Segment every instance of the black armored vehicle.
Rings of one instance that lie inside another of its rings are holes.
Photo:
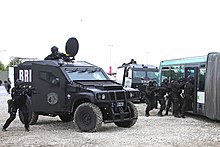
[[[140,101],[143,102],[145,101],[145,94],[147,83],[147,81],[152,80],[158,80],[158,69],[157,67],[153,65],[141,64],[137,64],[137,62],[133,59],[128,63],[123,63],[121,67],[120,65],[117,69],[117,72],[116,81],[126,87],[129,87],[134,88],[140,90],[141,94],[141,98]]]
[[[101,126],[102,122],[107,123],[113,122],[117,127],[131,127],[137,122],[138,114],[136,107],[131,101],[136,99],[140,99],[140,93],[138,90],[130,88],[125,88],[120,84],[114,81],[110,80],[106,73],[99,67],[84,61],[75,61],[74,58],[78,50],[78,41],[74,38],[70,38],[66,44],[66,52],[73,58],[68,60],[61,59],[53,60],[27,61],[16,67],[14,72],[15,78],[24,81],[26,85],[33,87],[35,89],[30,99],[32,104],[30,106],[31,112],[29,116],[30,124],[36,124],[39,115],[50,116],[58,116],[64,122],[68,122],[73,121],[76,127],[79,131],[90,132],[97,131]],[[21,119],[23,114],[19,113]]]

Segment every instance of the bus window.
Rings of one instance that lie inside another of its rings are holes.
[[[204,91],[205,85],[205,81],[206,69],[204,68],[200,68],[199,73],[199,81],[197,82],[199,82],[198,86],[199,84],[198,89],[199,87],[198,91]]]
[[[162,79],[160,80],[163,81],[166,77],[169,81],[170,79],[170,71],[169,67],[165,68],[162,68],[161,75]]]
[[[176,80],[177,80],[184,77],[184,70],[183,66],[172,66],[171,69],[171,79]]]
[[[195,68],[193,67],[186,67],[185,70],[185,77],[186,79],[189,75],[190,76],[194,77],[195,73],[193,72],[195,72]]]

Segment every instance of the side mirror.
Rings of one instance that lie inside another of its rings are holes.
[[[54,78],[51,82],[53,85],[58,86],[59,86],[60,82],[59,78]]]

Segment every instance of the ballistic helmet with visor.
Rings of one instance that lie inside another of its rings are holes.
[[[15,87],[17,88],[21,88],[23,86],[24,82],[22,80],[18,79],[17,79],[15,83]]]
[[[54,53],[58,53],[58,47],[54,46],[51,48],[51,52]]]

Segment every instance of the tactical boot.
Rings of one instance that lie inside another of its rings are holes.
[[[6,130],[6,128],[3,127],[2,130],[4,133]]]
[[[185,115],[181,115],[182,118],[185,118]]]
[[[146,117],[150,116],[149,112],[146,112],[145,115]]]
[[[159,116],[163,116],[161,111],[160,111],[156,114]]]
[[[25,131],[28,132],[30,131],[29,128],[25,128]]]
[[[174,117],[180,118],[180,116],[178,115],[174,115]]]

